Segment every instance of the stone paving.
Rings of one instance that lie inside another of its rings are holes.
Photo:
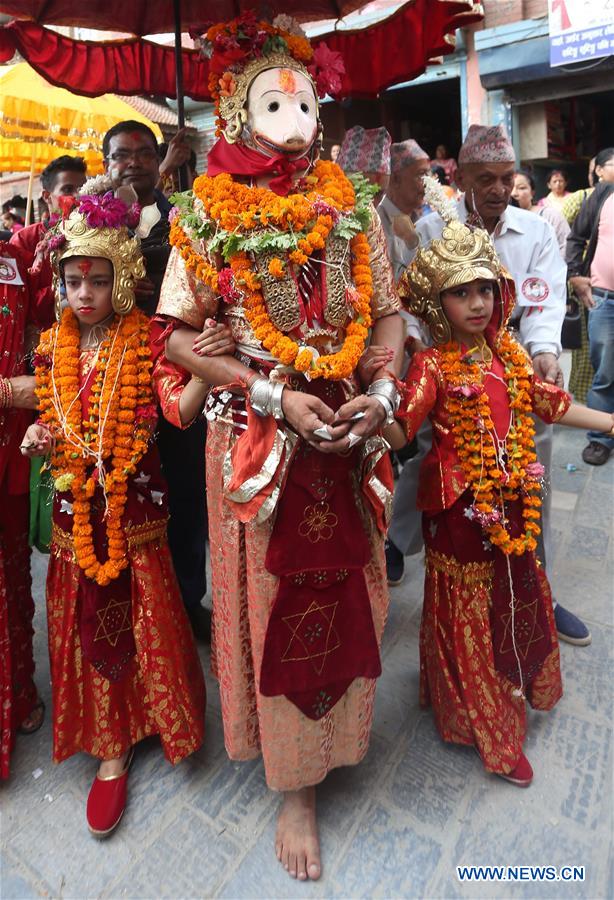
[[[18,738],[10,782],[0,788],[2,815],[1,898],[116,898],[301,898],[340,897],[467,898],[471,897],[604,898],[614,897],[612,841],[612,539],[614,459],[600,469],[583,465],[580,455],[585,435],[558,428],[556,433],[553,476],[553,499],[556,548],[552,579],[558,601],[585,617],[594,637],[590,648],[561,647],[566,695],[551,714],[531,713],[527,752],[536,773],[532,787],[524,791],[484,773],[473,751],[440,743],[430,713],[418,708],[418,636],[422,582],[421,558],[411,558],[405,582],[394,590],[383,650],[383,674],[378,689],[373,735],[368,756],[360,767],[333,772],[318,792],[324,872],[319,883],[293,883],[275,860],[272,849],[277,798],[266,789],[261,762],[234,764],[225,755],[216,685],[209,675],[206,748],[174,769],[165,762],[155,739],[140,746],[130,778],[130,802],[120,829],[109,842],[97,842],[87,834],[84,815],[86,794],[95,771],[94,762],[83,754],[55,767],[50,761],[50,717],[37,735]],[[456,865],[584,865],[587,879],[582,883],[460,884]],[[35,566],[38,684],[49,708],[43,585],[45,559],[37,555]]]

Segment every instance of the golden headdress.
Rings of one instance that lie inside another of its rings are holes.
[[[234,20],[214,25],[195,42],[209,61],[209,90],[216,105],[218,136],[224,135],[229,144],[240,140],[247,117],[247,100],[250,85],[260,73],[273,68],[285,68],[299,72],[311,82],[316,98],[339,93],[344,70],[340,54],[328,50],[322,42],[315,51],[299,24],[288,15],[278,15],[272,23],[258,20],[251,9]]]
[[[140,207],[136,204],[129,205],[109,190],[102,193],[85,193],[91,183],[103,179],[92,179],[74,200],[74,206],[67,216],[60,221],[51,240],[55,295],[56,315],[59,322],[61,309],[62,262],[71,257],[93,257],[107,259],[112,263],[114,277],[112,296],[113,311],[121,316],[131,312],[135,304],[134,286],[137,281],[145,277],[146,272],[138,238],[134,236],[134,229],[139,223]]]
[[[483,229],[470,227],[460,222],[455,203],[447,198],[438,182],[432,176],[424,176],[426,202],[444,218],[444,227],[441,239],[434,239],[425,247],[421,247],[400,280],[399,292],[407,310],[427,323],[435,343],[445,343],[451,339],[451,328],[441,306],[440,297],[442,291],[479,279],[498,281],[505,275],[489,234]]]

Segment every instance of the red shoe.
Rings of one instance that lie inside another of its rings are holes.
[[[533,777],[533,770],[528,760],[525,755],[521,753],[519,760],[512,771],[508,773],[496,773],[502,778],[520,787],[527,787],[531,784]]]
[[[118,826],[125,810],[127,799],[127,786],[128,774],[135,748],[132,748],[123,771],[120,775],[102,776],[96,775],[89,793],[86,813],[89,830],[96,838],[104,838],[110,835]]]

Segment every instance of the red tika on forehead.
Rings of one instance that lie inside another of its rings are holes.
[[[280,89],[285,93],[292,94],[296,93],[296,81],[294,71],[287,69],[281,69],[279,73],[279,80],[278,78]]]
[[[92,267],[92,261],[86,258],[78,263],[78,267],[84,278],[88,275]]]

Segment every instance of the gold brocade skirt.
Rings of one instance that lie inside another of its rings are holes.
[[[190,626],[182,602],[165,537],[143,543],[132,543],[129,548],[132,589],[132,620],[136,651],[120,681],[112,682],[101,676],[81,654],[78,593],[80,571],[71,548],[71,537],[54,526],[47,582],[48,631],[53,699],[53,760],[59,762],[82,750],[100,759],[111,759],[120,756],[131,746],[151,735],[159,735],[166,759],[174,764],[198,749],[204,738],[205,689],[203,674]]]
[[[374,679],[357,678],[339,702],[320,720],[309,719],[284,696],[266,697],[260,694],[258,684],[267,625],[277,592],[278,580],[266,570],[264,562],[273,526],[273,516],[261,524],[239,522],[225,501],[223,491],[223,461],[231,439],[231,428],[223,422],[215,421],[209,425],[207,444],[207,485],[213,609],[212,669],[219,682],[226,749],[232,760],[248,760],[262,754],[268,787],[280,791],[294,790],[321,782],[330,770],[338,766],[358,764],[367,751],[371,727],[375,689]],[[371,537],[372,557],[365,574],[377,640],[381,641],[388,605],[388,594],[382,538],[375,534]],[[349,522],[346,527],[357,527],[359,523]]]
[[[509,773],[519,761],[526,732],[526,700],[514,693],[516,686],[495,669],[489,612],[493,587],[493,562],[473,562],[462,564],[456,559],[427,547],[424,602],[420,636],[420,701],[423,706],[432,705],[438,730],[443,740],[476,747],[488,772]],[[553,639],[553,648],[527,691],[527,700],[534,709],[550,710],[562,696],[558,645],[550,592],[544,573],[540,569],[539,574],[546,599],[546,611]]]

